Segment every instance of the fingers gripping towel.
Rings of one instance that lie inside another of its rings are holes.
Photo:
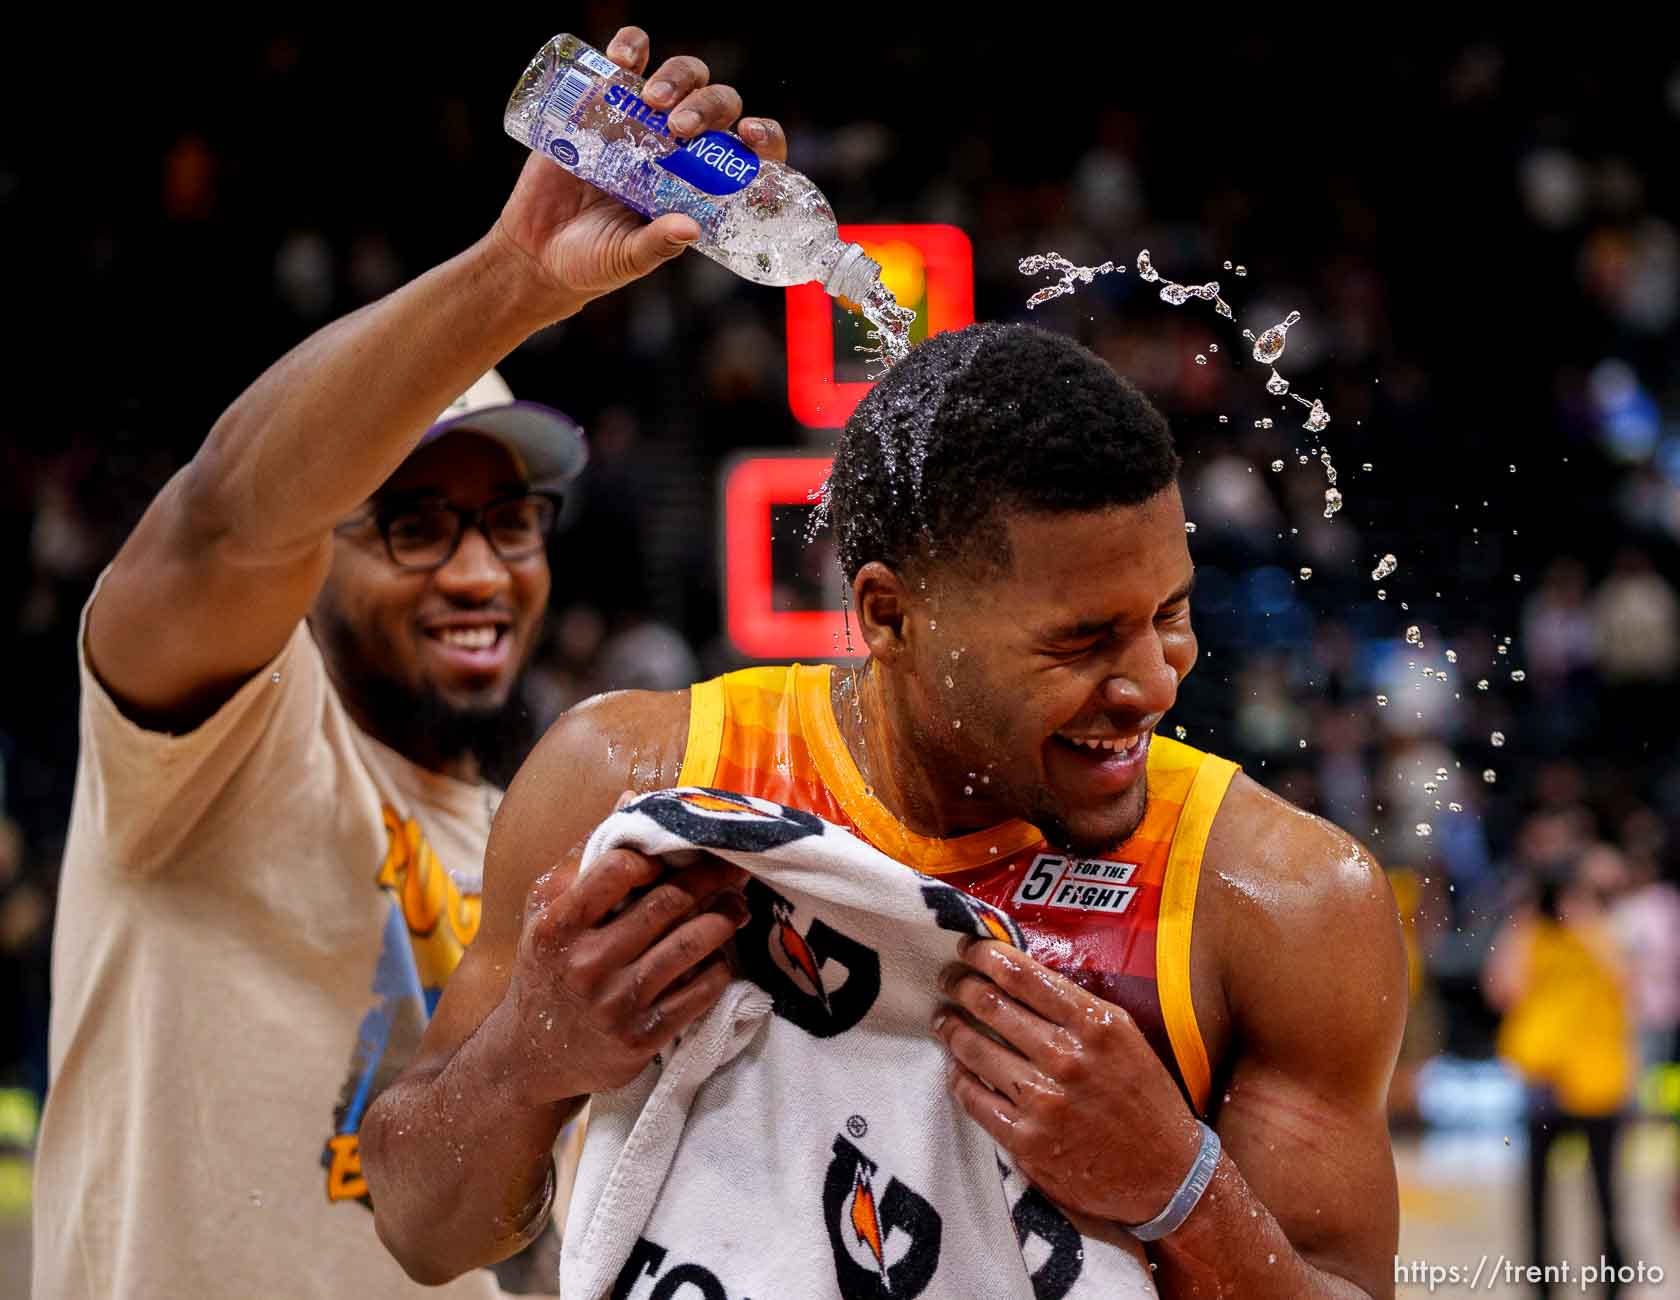
[[[811,814],[748,796],[685,787],[640,797],[600,825],[585,849],[584,873],[610,848],[628,846],[653,855],[703,848],[746,869],[751,917],[735,939],[743,973],[710,1011],[625,1089],[595,1096],[564,1237],[560,1295],[576,1300],[904,1300],[910,1297],[1107,1300],[1156,1295],[1141,1246],[1118,1229],[1087,1237],[1024,1177],[948,1094],[946,1050],[928,1027],[941,998],[938,978],[965,935],[1021,942],[1015,924],[1001,912],[892,859]]]

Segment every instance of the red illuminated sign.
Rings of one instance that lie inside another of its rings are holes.
[[[841,225],[840,238],[858,243],[883,267],[883,279],[902,305],[916,310],[920,319],[912,330],[912,342],[928,335],[966,326],[974,321],[972,245],[962,230],[949,225],[915,224],[907,225]],[[789,404],[796,419],[809,428],[840,428],[873,384],[837,375],[835,318],[852,310],[833,301],[816,282],[787,289]]]
[[[768,455],[740,458],[726,472],[723,485],[723,546],[726,621],[729,640],[742,655],[763,659],[832,659],[845,657],[843,614],[839,608],[802,609],[776,608],[787,582],[778,582],[773,563],[773,526],[777,507],[810,507],[832,464],[827,456]]]

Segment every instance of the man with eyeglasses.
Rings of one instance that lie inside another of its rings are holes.
[[[82,748],[55,935],[50,1087],[35,1174],[34,1293],[38,1296],[393,1296],[419,1293],[377,1238],[361,1164],[358,1130],[369,1103],[409,1060],[441,992],[478,928],[483,856],[498,792],[484,780],[479,749],[496,732],[537,636],[550,585],[545,549],[563,485],[586,459],[580,430],[558,411],[516,400],[490,367],[530,335],[661,266],[700,237],[686,216],[648,221],[533,156],[490,233],[464,253],[303,342],[241,394],[149,509],[89,599],[82,626]],[[690,57],[660,66],[649,88],[682,138],[734,125],[766,158],[786,159],[783,131],[766,118],[738,121],[740,97]],[[551,1207],[545,1199],[492,1209],[502,1258],[540,1235]],[[648,68],[647,34],[625,27],[606,53],[639,75]],[[460,1298],[502,1295],[496,1275],[476,1268],[436,1293]],[[457,1147],[430,1176],[458,1180],[474,1152]]]

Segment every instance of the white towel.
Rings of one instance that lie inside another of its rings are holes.
[[[601,824],[585,848],[584,873],[610,847],[629,846],[653,855],[702,847],[746,869],[752,915],[735,940],[743,971],[711,1010],[629,1086],[595,1097],[561,1251],[561,1294],[568,1300],[904,1300],[909,1297],[1113,1300],[1156,1295],[1142,1247],[1116,1229],[1113,1240],[1085,1237],[1023,1177],[947,1092],[947,1052],[928,1026],[941,997],[938,978],[965,934],[1021,939],[1004,913],[900,864],[813,814],[738,794],[682,788],[643,796]]]

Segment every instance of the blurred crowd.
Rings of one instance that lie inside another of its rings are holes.
[[[1680,248],[1671,160],[1680,126],[1680,66],[1657,54],[1443,37],[1357,61],[1280,34],[1243,35],[1186,63],[1118,45],[1110,67],[1072,70],[1046,114],[1047,64],[1020,40],[981,36],[960,50],[884,30],[814,58],[790,35],[723,40],[654,31],[661,49],[690,46],[790,129],[792,164],[818,180],[843,220],[951,222],[974,243],[977,315],[1072,332],[1139,384],[1172,419],[1183,451],[1202,660],[1167,725],[1362,837],[1391,872],[1412,941],[1415,1003],[1405,1060],[1492,1054],[1497,1018],[1482,989],[1489,944],[1538,881],[1563,871],[1616,930],[1647,1060],[1671,1059],[1680,1004],[1680,750],[1669,719],[1680,653]],[[130,106],[126,146],[101,167],[80,168],[51,141],[0,145],[0,214],[52,255],[10,253],[37,340],[26,392],[0,418],[0,631],[12,669],[0,710],[0,980],[22,994],[0,999],[0,1083],[44,1088],[48,942],[77,744],[74,628],[92,583],[148,500],[242,387],[295,340],[455,251],[489,225],[524,152],[500,131],[499,104],[548,28],[512,22],[439,51],[410,36],[301,30],[231,38],[222,57],[197,63],[157,39],[152,91]],[[553,543],[553,615],[526,692],[535,726],[602,688],[676,687],[739,663],[721,629],[715,508],[718,470],[740,449],[827,448],[833,434],[799,429],[786,405],[783,297],[694,257],[534,338],[501,367],[518,393],[566,408],[588,428],[593,459]],[[1169,279],[1221,282],[1235,324],[1198,302],[1170,307],[1131,269],[1028,313],[1018,259],[1034,251],[1131,265],[1144,247]],[[1239,331],[1263,328],[1300,310],[1278,371],[1333,417],[1321,435],[1301,428],[1306,408],[1271,394]],[[596,4],[571,22],[605,40],[619,7]],[[1326,516],[1331,470],[1344,506]]]

